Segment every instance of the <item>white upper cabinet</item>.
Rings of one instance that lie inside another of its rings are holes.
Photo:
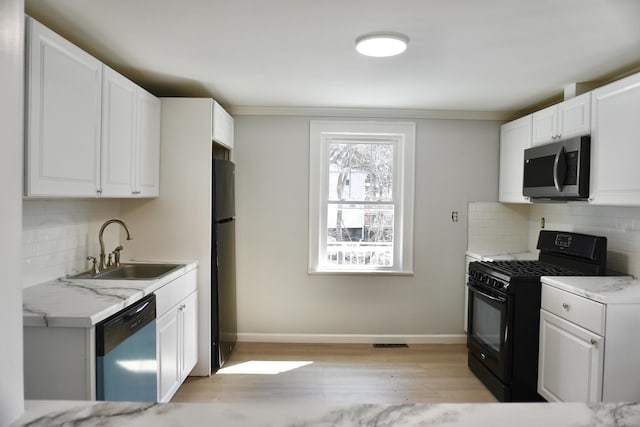
[[[544,109],[533,113],[532,124],[532,145],[538,145],[548,143],[555,140],[571,138],[571,137],[589,134],[591,125],[591,93],[586,93],[576,97]]]
[[[501,126],[500,147],[499,195],[499,201],[505,203],[529,203],[529,199],[522,194],[523,186],[524,150],[531,146],[532,115],[529,115],[505,124]]]
[[[103,197],[130,197],[134,191],[134,168],[136,143],[137,85],[122,75],[105,66],[103,70],[103,104],[101,164],[101,184]]]
[[[157,197],[159,193],[159,155],[160,133],[160,100],[115,71],[104,65],[103,78],[102,160],[101,177],[102,197]]]
[[[213,112],[212,135],[212,140],[231,150],[234,144],[234,118],[226,112],[218,102],[213,101]]]
[[[637,169],[640,155],[640,73],[599,88],[592,92],[592,103],[593,117],[591,141],[591,159],[590,204],[637,206],[640,205],[640,174]]]
[[[141,197],[155,197],[159,196],[160,164],[160,138],[161,116],[161,100],[143,89],[138,87],[137,118],[137,141],[135,179],[134,191],[136,196]]]
[[[100,161],[102,64],[97,60],[36,21],[29,18],[27,22],[27,57],[26,82],[27,86],[26,109],[27,115],[25,165],[25,195],[31,196],[95,197],[99,189]]]
[[[159,188],[160,100],[31,18],[27,18],[28,50],[27,85],[27,136],[25,165],[26,175],[25,195],[35,197],[158,197]]]

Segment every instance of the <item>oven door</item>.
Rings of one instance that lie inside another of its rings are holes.
[[[471,278],[468,284],[469,293],[467,345],[470,352],[497,377],[504,383],[509,383],[511,379],[512,363],[512,341],[510,335],[512,331],[512,318],[513,307],[512,296],[487,287]]]

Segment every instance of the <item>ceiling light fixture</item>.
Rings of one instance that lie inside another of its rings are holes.
[[[356,39],[356,48],[358,52],[366,56],[379,57],[386,57],[398,55],[406,50],[408,44],[409,38],[403,34],[395,33],[384,33],[381,32],[362,35]]]

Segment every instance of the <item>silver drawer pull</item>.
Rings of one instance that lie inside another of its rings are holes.
[[[595,345],[599,342],[595,339],[591,338],[590,342],[591,342],[592,345]]]
[[[565,303],[563,303],[562,306],[566,311],[569,311],[569,304]]]

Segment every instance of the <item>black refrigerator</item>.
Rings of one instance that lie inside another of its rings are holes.
[[[231,161],[213,158],[213,182],[212,209],[213,215],[212,256],[211,322],[212,370],[216,370],[223,366],[231,353],[237,340],[235,243],[235,187],[234,182],[235,166]]]

